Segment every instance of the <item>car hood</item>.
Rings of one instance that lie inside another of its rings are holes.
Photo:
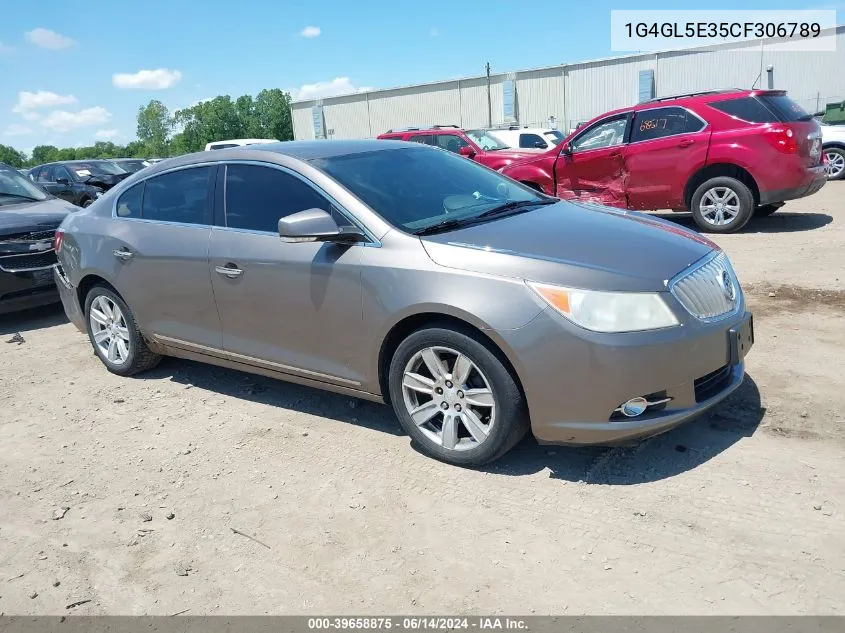
[[[590,204],[561,201],[522,213],[444,233],[421,237],[424,247],[433,261],[442,266],[476,272],[595,290],[643,291],[664,291],[667,281],[718,247],[707,238],[673,223],[639,213]]]
[[[550,152],[556,154],[560,152],[556,147],[548,150],[538,150],[529,154],[521,154],[518,159],[505,168],[502,173],[507,173],[510,168],[544,161]]]
[[[487,151],[486,154],[504,157],[517,161],[523,161],[527,159],[534,158],[548,150],[527,148],[517,149],[512,148],[510,149]]]
[[[19,204],[5,204],[0,207],[0,237],[48,230],[57,228],[69,212],[73,212],[79,208],[55,197],[43,201],[23,202]]]
[[[94,174],[83,181],[83,184],[109,189],[133,174],[129,173],[124,173],[122,174]]]

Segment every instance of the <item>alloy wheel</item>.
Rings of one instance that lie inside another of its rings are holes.
[[[473,449],[486,441],[496,420],[496,408],[492,389],[489,381],[479,368],[467,355],[450,348],[437,346],[424,348],[412,356],[404,370],[402,384],[404,402],[411,419],[428,439],[437,445],[449,450],[462,451]]]
[[[827,178],[832,180],[840,177],[845,169],[845,157],[842,153],[829,151],[830,152],[826,152],[826,163],[825,165]]]
[[[90,307],[89,320],[94,343],[111,365],[120,366],[128,361],[131,344],[129,333],[125,318],[119,306],[107,296],[100,295],[93,300]]]
[[[740,211],[740,203],[739,198],[736,193],[730,187],[718,186],[707,190],[700,199],[699,207],[703,219],[708,223],[717,226],[722,226],[727,225],[735,220]]]

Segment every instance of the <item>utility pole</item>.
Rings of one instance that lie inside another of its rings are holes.
[[[488,111],[488,128],[492,128],[492,108],[491,93],[490,66],[489,61],[486,65],[487,91]]]

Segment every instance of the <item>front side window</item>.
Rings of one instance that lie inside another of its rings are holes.
[[[378,150],[311,160],[311,164],[331,177],[366,204],[390,224],[408,232],[419,232],[451,220],[459,222],[476,218],[482,214],[510,203],[518,206],[525,204],[546,204],[550,199],[498,173],[451,153],[435,151],[422,147],[408,147],[398,149]]]
[[[519,143],[519,148],[543,148],[547,147],[546,141],[537,134],[524,134],[520,134]]]
[[[209,180],[213,170],[209,167],[197,167],[167,173],[148,179],[145,183],[141,216],[143,219],[190,224],[208,224],[208,202]]]
[[[56,165],[54,176],[57,183],[61,179],[65,180],[69,183],[73,183],[73,179],[69,172],[65,167],[61,165]]]
[[[685,109],[680,107],[667,107],[638,112],[635,116],[630,142],[632,143],[699,131],[704,128],[704,123]]]
[[[496,151],[506,149],[508,149],[508,146],[490,134],[486,130],[478,129],[476,130],[466,130],[466,135],[479,147],[485,151]]]
[[[238,144],[233,143],[229,143],[227,144],[218,144],[210,146],[209,150],[218,150],[236,147],[238,147]]]
[[[332,208],[328,200],[309,185],[293,175],[274,168],[246,165],[233,164],[227,166],[225,215],[227,227],[277,233],[279,219],[301,211],[316,208],[331,212]]]
[[[43,166],[35,175],[35,181],[39,183],[46,183],[48,184],[54,182],[53,177],[53,166]]]
[[[570,147],[573,152],[605,148],[621,145],[624,141],[626,128],[628,120],[627,115],[623,115],[609,120],[598,122],[586,130],[571,143]]]
[[[458,136],[450,134],[442,134],[434,136],[436,146],[451,152],[458,154],[462,147],[466,147],[470,145],[463,139]]]

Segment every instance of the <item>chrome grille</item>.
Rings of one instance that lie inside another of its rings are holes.
[[[0,256],[0,271],[7,272],[22,272],[46,269],[57,263],[55,251],[53,249],[37,253]]]
[[[682,305],[695,317],[702,320],[715,320],[733,313],[739,308],[741,301],[741,290],[734,271],[727,256],[723,252],[698,266],[683,273],[670,283],[669,289]]]

